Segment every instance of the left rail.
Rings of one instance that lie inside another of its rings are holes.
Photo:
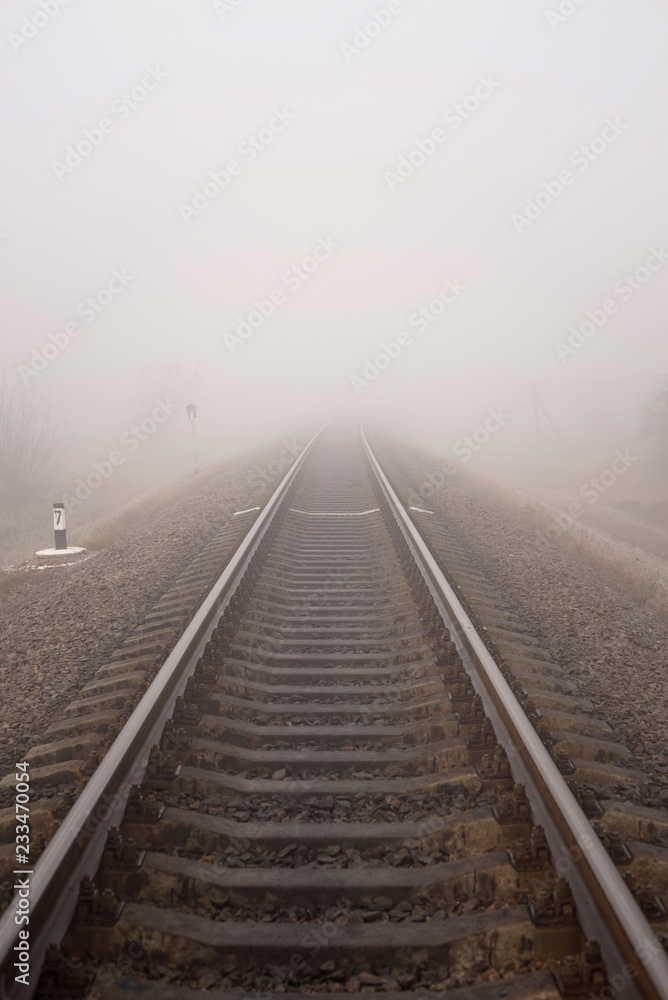
[[[28,880],[29,922],[18,925],[14,919],[20,907],[17,893],[0,921],[0,1000],[28,999],[34,995],[47,946],[62,939],[75,912],[81,878],[95,873],[103,853],[108,831],[121,821],[132,786],[141,783],[148,764],[150,749],[159,737],[165,722],[172,714],[176,699],[183,691],[217,622],[241,580],[247,565],[320,436],[321,430],[312,439],[299,456],[262,511],[159,671],[140,702],[34,867],[16,875]],[[30,932],[30,982],[28,986],[15,981],[15,951],[21,927]]]

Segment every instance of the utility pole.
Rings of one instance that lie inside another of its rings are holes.
[[[518,387],[516,391],[520,405],[531,405],[534,411],[535,425],[538,443],[542,444],[542,434],[543,420],[551,427],[557,437],[561,439],[561,434],[547,410],[545,404],[552,401],[550,397],[552,392],[551,384],[547,383],[538,384],[531,383],[526,385]]]

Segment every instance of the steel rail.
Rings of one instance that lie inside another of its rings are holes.
[[[151,746],[158,740],[165,722],[171,716],[176,699],[183,691],[221,614],[241,580],[249,561],[321,434],[322,428],[310,441],[273,494],[150,685],[144,696],[103,759],[29,875],[29,924],[18,925],[14,922],[20,898],[17,893],[0,921],[0,996],[2,1000],[29,999],[35,992],[45,951],[50,942],[61,943],[76,908],[80,880],[85,875],[94,876],[99,865],[109,829],[120,824],[131,788],[143,780]],[[29,930],[30,982],[28,986],[15,982],[16,947],[20,928]]]
[[[625,1000],[668,1000],[668,957],[521,707],[416,526],[387,479],[361,427],[360,431],[369,464],[444,617],[460,655],[494,727],[498,741],[506,750],[514,780],[525,786],[535,822],[543,826],[551,851],[555,872],[567,879],[577,905],[580,922],[588,938],[599,942],[616,997]]]

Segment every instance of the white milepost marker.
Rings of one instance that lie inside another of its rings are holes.
[[[55,544],[55,548],[39,550],[36,554],[39,557],[55,558],[64,556],[77,555],[86,552],[86,548],[68,546],[66,535],[66,524],[65,505],[61,502],[53,503],[53,513]]]
[[[55,548],[57,550],[62,550],[67,549],[66,530],[66,524],[65,507],[63,503],[53,503],[53,509]]]

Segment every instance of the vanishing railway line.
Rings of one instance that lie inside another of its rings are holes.
[[[590,784],[624,779],[594,720],[578,736],[573,693],[531,645],[522,656],[514,644],[521,629],[508,613],[492,608],[484,582],[469,574],[489,618],[501,671],[439,569],[440,530],[427,511],[406,512],[362,435],[332,427],[313,440],[262,513],[245,512],[239,523],[247,535],[159,670],[152,644],[180,630],[202,579],[196,572],[156,609],[137,639],[52,729],[53,746],[38,749],[36,827],[41,856],[30,875],[32,989],[42,968],[38,997],[162,998],[186,1000],[194,988],[235,995],[378,992],[422,996],[461,988],[461,1000],[474,997],[545,998],[568,996],[668,997],[668,961],[648,919],[667,929],[660,900],[616,868],[633,857],[614,830],[591,826],[600,808]],[[30,996],[15,980],[15,900],[0,926],[4,996]],[[80,756],[86,785],[77,788]],[[204,560],[210,568],[222,557],[210,553]],[[652,860],[665,865],[658,842]]]

